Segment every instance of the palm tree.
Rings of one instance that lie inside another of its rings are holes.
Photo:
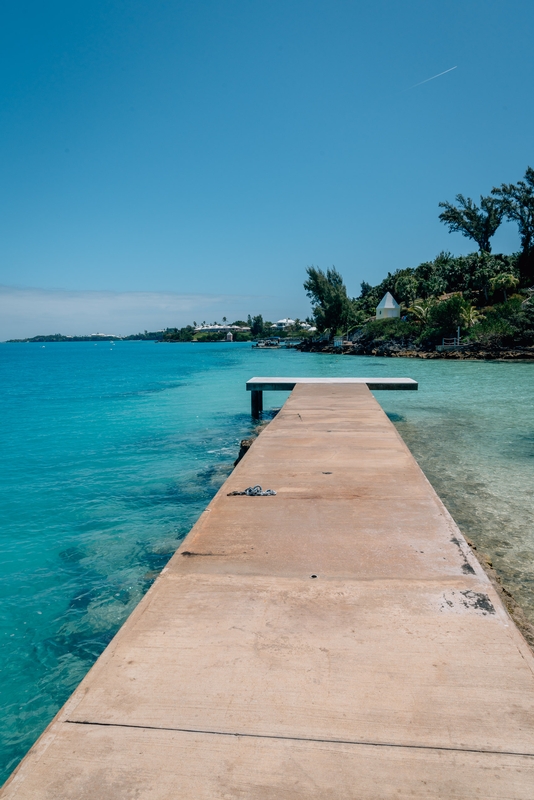
[[[436,302],[434,298],[429,298],[425,299],[416,299],[412,305],[407,310],[422,326],[428,322],[430,311]]]
[[[466,305],[461,312],[461,318],[463,322],[467,329],[469,329],[478,322],[486,318],[475,306],[470,305]]]
[[[501,273],[490,280],[490,284],[492,291],[502,290],[503,292],[505,303],[507,300],[507,290],[516,288],[519,283],[519,279],[510,273]]]

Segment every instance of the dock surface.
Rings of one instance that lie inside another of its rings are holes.
[[[372,390],[418,390],[418,382],[410,378],[388,377],[375,377],[371,378],[361,377],[346,377],[342,378],[324,377],[253,377],[247,381],[246,388],[251,394],[251,411],[253,419],[259,419],[263,410],[263,391],[292,391],[296,385],[304,384],[339,385],[363,384]]]
[[[343,378],[321,377],[253,377],[246,382],[247,391],[261,391],[265,390],[278,391],[290,391],[297,385],[306,384],[329,385],[344,385],[363,384],[372,390],[417,390],[418,382],[410,378],[390,377],[347,377]]]
[[[2,790],[2,800],[311,800],[437,799],[530,800],[534,797],[534,658],[456,526],[401,439],[365,384],[298,384],[281,411],[259,436],[129,619]],[[227,496],[256,483],[276,491],[276,497]]]

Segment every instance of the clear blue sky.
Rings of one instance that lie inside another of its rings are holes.
[[[498,183],[516,181],[534,161],[534,48],[534,3],[530,0],[358,0],[266,0],[182,1],[12,0],[1,8],[0,199],[0,308],[4,322],[0,337],[58,331],[74,333],[110,324],[116,332],[252,313],[307,316],[310,307],[302,289],[306,265],[337,266],[354,296],[362,280],[378,282],[389,270],[419,264],[446,248],[458,254],[475,249],[458,234],[451,235],[438,220],[438,202],[460,192],[477,198]],[[509,252],[519,247],[515,228],[507,225],[496,237],[494,250]],[[417,84],[456,65],[457,69],[426,83]]]

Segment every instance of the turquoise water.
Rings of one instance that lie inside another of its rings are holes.
[[[1,558],[0,653],[0,780],[6,777],[74,688],[131,611],[232,468],[239,442],[252,428],[244,382],[253,375],[408,376],[420,381],[420,392],[382,392],[376,394],[463,530],[488,554],[534,622],[534,519],[531,496],[534,474],[534,364],[437,361],[330,356],[278,351],[255,351],[247,344],[189,344],[157,345],[147,342],[92,343],[0,345],[1,412],[0,535]],[[266,394],[266,405],[281,405],[283,394]]]

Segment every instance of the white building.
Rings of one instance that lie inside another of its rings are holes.
[[[288,318],[279,320],[271,326],[271,330],[286,330],[290,328],[295,325],[295,320]],[[317,328],[315,326],[311,326],[308,322],[299,322],[298,327],[304,331],[314,332]]]
[[[376,308],[376,319],[400,318],[400,306],[391,294],[390,292],[386,292],[386,293]]]
[[[271,329],[284,330],[294,325],[296,321],[288,318],[278,320],[278,321],[271,326]]]
[[[195,327],[195,332],[210,332],[214,333],[225,332],[245,332],[250,331],[250,327],[244,326],[242,327],[228,324],[224,325],[213,324],[211,325],[203,325]]]

